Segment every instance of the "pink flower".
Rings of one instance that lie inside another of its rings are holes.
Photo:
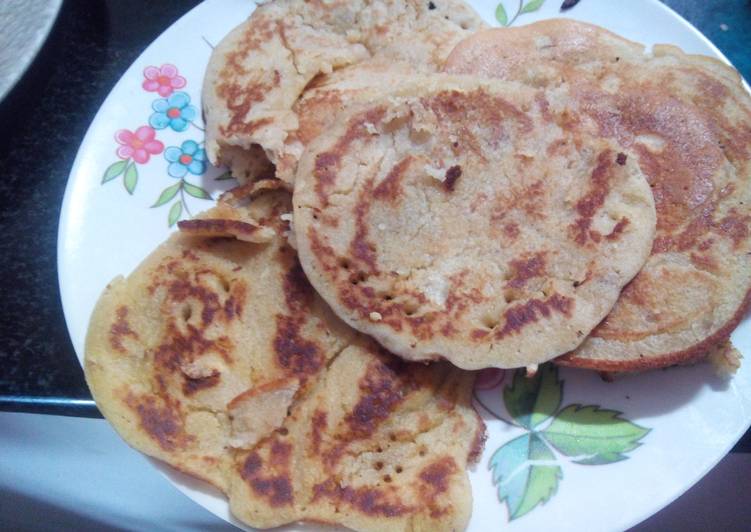
[[[187,83],[184,77],[178,75],[178,69],[173,65],[169,64],[165,64],[158,68],[154,66],[149,66],[144,69],[144,73],[145,79],[142,86],[146,91],[156,92],[163,97],[167,97],[171,95],[175,89],[183,88]]]
[[[505,369],[489,368],[478,371],[475,383],[475,388],[479,390],[491,389],[501,383],[505,375]]]
[[[117,150],[117,155],[122,159],[128,159],[132,157],[135,162],[141,164],[147,163],[151,155],[155,155],[161,153],[164,148],[163,143],[155,139],[155,130],[148,126],[141,126],[133,132],[123,129],[116,132],[115,137],[116,141],[121,145]]]

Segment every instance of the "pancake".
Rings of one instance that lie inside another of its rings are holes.
[[[178,232],[156,250],[127,278],[113,279],[99,300],[91,320],[86,347],[85,367],[87,380],[101,411],[128,443],[145,453],[166,461],[180,470],[206,480],[225,491],[229,486],[227,476],[231,463],[227,441],[233,427],[227,405],[243,392],[288,379],[293,389],[299,388],[301,381],[316,376],[353,336],[309,290],[293,253],[278,236],[264,244],[253,244],[233,238],[208,238],[212,233],[225,237],[244,228],[260,227],[275,234],[283,229],[279,215],[290,210],[286,193],[267,194],[231,218],[226,213],[234,208],[224,203],[201,218],[182,223],[195,235],[202,222],[206,227],[195,236]]]
[[[184,472],[207,481],[228,495],[233,513],[251,526],[265,528],[303,519],[345,525],[361,530],[406,529],[409,522],[444,530],[465,528],[471,509],[471,497],[465,468],[481,451],[485,426],[469,404],[473,376],[446,365],[408,365],[345,326],[312,290],[284,236],[289,225],[280,218],[291,210],[290,196],[271,181],[231,192],[218,206],[198,218],[180,223],[181,230],[156,249],[127,279],[116,278],[103,293],[92,316],[86,343],[85,374],[100,411],[131,446]]]
[[[238,453],[235,481],[229,494],[232,512],[245,522],[265,528],[304,519],[316,522],[342,525],[355,530],[443,530],[465,530],[472,508],[471,490],[465,469],[468,459],[476,459],[483,437],[482,423],[470,406],[471,374],[460,372],[446,363],[429,365],[408,364],[383,351],[372,341],[363,339],[345,348],[315,384],[309,396],[296,405],[282,427],[252,450]]]
[[[438,71],[456,43],[484,25],[477,15],[462,0],[408,1],[385,0],[329,1],[302,2],[294,0],[278,0],[258,6],[248,20],[229,33],[214,50],[204,79],[203,102],[206,124],[206,149],[212,163],[229,165],[233,175],[242,181],[268,174],[270,163],[276,164],[284,156],[296,158],[300,153],[285,143],[287,136],[298,128],[298,117],[292,107],[307,86],[317,75],[330,73],[340,67],[378,58],[410,64],[414,71]],[[261,150],[266,157],[257,158]],[[249,157],[249,149],[257,152]]]
[[[541,363],[575,348],[609,311],[623,286],[639,271],[651,249],[655,218],[652,194],[629,149],[621,151],[615,142],[586,135],[570,136],[556,121],[575,118],[568,109],[553,113],[539,104],[536,91],[520,85],[434,75],[418,77],[346,116],[309,145],[298,166],[294,196],[294,224],[300,261],[312,285],[342,319],[406,360],[446,359],[464,369],[523,367]]]
[[[373,100],[390,91],[396,86],[409,82],[415,74],[415,68],[408,62],[379,59],[373,59],[338,69],[330,74],[320,76],[310,83],[292,109],[299,118],[298,129],[290,133],[285,141],[284,155],[276,162],[276,175],[283,181],[293,184],[300,156],[306,146],[324,132],[334,125],[338,115],[353,106]]]
[[[686,54],[674,46],[656,45],[648,55],[643,47],[598,27],[570,20],[550,20],[519,28],[483,31],[459,44],[447,61],[446,72],[517,81],[539,88],[549,107],[574,106],[580,118],[564,125],[575,134],[585,132],[616,140],[622,148],[632,149],[653,190],[657,213],[657,230],[652,253],[641,273],[628,285],[608,317],[577,350],[557,360],[559,364],[613,372],[645,370],[702,359],[712,346],[725,340],[746,312],[751,286],[751,271],[749,230],[751,197],[751,101],[736,70],[710,57]]]

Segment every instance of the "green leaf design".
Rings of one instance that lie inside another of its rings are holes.
[[[208,200],[212,199],[209,193],[202,188],[191,184],[184,180],[184,190],[190,195],[197,198],[202,199],[208,199]]]
[[[545,0],[531,0],[521,9],[520,13],[522,14],[526,13],[530,13],[538,10],[544,4]]]
[[[539,504],[544,504],[555,494],[559,481],[562,477],[562,471],[551,451],[536,433],[528,433],[510,441],[498,449],[490,459],[489,467],[492,471],[493,484],[498,486],[499,501],[507,503],[510,521],[516,519],[531,511]]]
[[[508,22],[508,17],[505,9],[502,3],[500,1],[495,11],[495,17],[498,22],[503,26],[507,26]]]
[[[126,168],[123,182],[125,187],[129,194],[133,194],[137,184],[138,180],[138,173],[136,168],[135,163],[132,163]]]
[[[570,405],[560,412],[542,433],[546,440],[563,454],[570,457],[575,457],[574,463],[593,465],[597,465],[615,462],[629,458],[623,454],[634,449],[640,445],[640,440],[650,431],[620,417],[621,413],[613,410],[602,410],[597,406]]]
[[[157,200],[152,206],[152,208],[158,207],[163,205],[167,203],[173,199],[179,191],[183,181],[180,181],[175,184],[164,189]]]
[[[112,180],[122,174],[128,164],[128,160],[122,160],[114,163],[107,168],[104,173],[101,183],[103,184],[107,182]]]
[[[561,382],[558,378],[558,369],[552,364],[547,364],[540,367],[535,376],[530,378],[526,377],[524,370],[516,370],[511,386],[504,389],[503,396],[507,411],[522,426],[531,430],[552,416],[561,405],[563,387]]]
[[[168,226],[171,227],[177,222],[180,217],[182,213],[182,202],[178,201],[171,207],[168,216]]]

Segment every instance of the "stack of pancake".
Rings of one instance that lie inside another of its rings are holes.
[[[711,352],[733,359],[727,338],[744,313],[751,284],[750,240],[751,102],[734,70],[712,59],[658,45],[651,51],[600,28],[567,20],[551,20],[516,29],[489,29],[461,0],[408,0],[310,1],[279,0],[261,5],[214,50],[203,92],[208,153],[214,163],[228,165],[240,184],[211,210],[185,223],[128,277],[109,284],[93,313],[86,348],[86,376],[101,411],[131,445],[215,486],[227,494],[233,514],[251,526],[265,528],[301,520],[342,525],[359,530],[462,530],[472,510],[466,467],[481,454],[485,427],[471,406],[472,369],[536,367],[546,361],[607,372],[638,371],[697,361]]]

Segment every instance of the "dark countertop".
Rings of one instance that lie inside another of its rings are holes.
[[[148,44],[183,14],[197,4],[198,0],[175,0],[160,2],[141,0],[65,0],[49,39],[27,73],[0,105],[0,124],[4,124],[0,146],[0,270],[4,279],[0,297],[3,311],[0,322],[0,410],[30,411],[76,415],[99,416],[94,407],[66,329],[58,288],[56,261],[56,241],[60,208],[68,174],[80,143],[94,115],[117,80]],[[751,0],[664,0],[697,27],[724,52],[747,79],[751,79],[751,54],[748,50],[748,37],[751,33]],[[751,451],[751,434],[746,434],[735,451]]]

